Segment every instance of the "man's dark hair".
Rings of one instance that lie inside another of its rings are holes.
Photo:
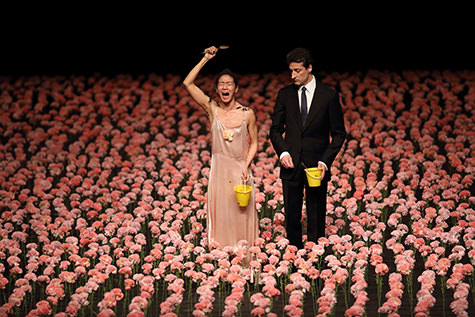
[[[232,77],[234,82],[237,88],[238,84],[237,76],[228,68],[226,68],[218,74],[215,80],[215,87],[217,87],[218,83],[219,80],[222,76],[227,75]]]
[[[288,53],[287,56],[287,63],[288,65],[293,62],[302,63],[305,68],[309,68],[309,65],[313,65],[313,59],[311,54],[309,50],[304,48],[295,48],[295,49]]]

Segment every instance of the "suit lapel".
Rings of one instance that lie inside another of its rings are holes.
[[[296,121],[298,126],[301,128],[299,129],[303,129],[303,125],[302,122],[300,109],[298,95],[298,87],[294,85],[294,89],[292,97],[292,101],[290,109],[292,112],[292,113],[291,117],[295,118]]]
[[[306,127],[308,127],[311,122],[316,116],[321,109],[321,103],[323,94],[323,90],[321,84],[317,82],[317,84],[312,101],[309,113],[308,114],[306,122],[304,128],[303,126],[304,131]],[[298,100],[297,98],[297,102],[298,104]]]

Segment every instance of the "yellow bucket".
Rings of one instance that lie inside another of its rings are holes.
[[[321,178],[322,170],[321,168],[313,167],[311,168],[306,168],[305,170],[307,177],[308,182],[310,187],[317,187],[321,185]]]
[[[234,190],[236,195],[237,202],[240,207],[245,207],[248,205],[252,190],[252,187],[248,185],[241,184],[239,185],[234,186]]]

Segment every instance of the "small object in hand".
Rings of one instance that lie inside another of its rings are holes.
[[[249,204],[249,200],[251,195],[252,189],[252,187],[246,184],[235,185],[234,188],[238,205],[241,207],[245,207]]]
[[[313,167],[311,168],[307,168],[304,170],[307,176],[307,180],[309,185],[309,187],[318,187],[321,185],[321,181],[322,169],[317,167]]]
[[[219,49],[227,49],[230,47],[226,45],[222,45],[217,48]],[[208,50],[205,50],[201,53],[204,54],[208,53]]]

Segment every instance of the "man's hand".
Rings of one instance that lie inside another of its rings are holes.
[[[321,162],[318,163],[318,169],[319,167],[322,171],[321,176],[322,181],[325,175],[326,170],[326,166]]]
[[[288,155],[284,155],[280,160],[283,167],[289,169],[294,168],[294,165],[291,157],[289,153]]]

